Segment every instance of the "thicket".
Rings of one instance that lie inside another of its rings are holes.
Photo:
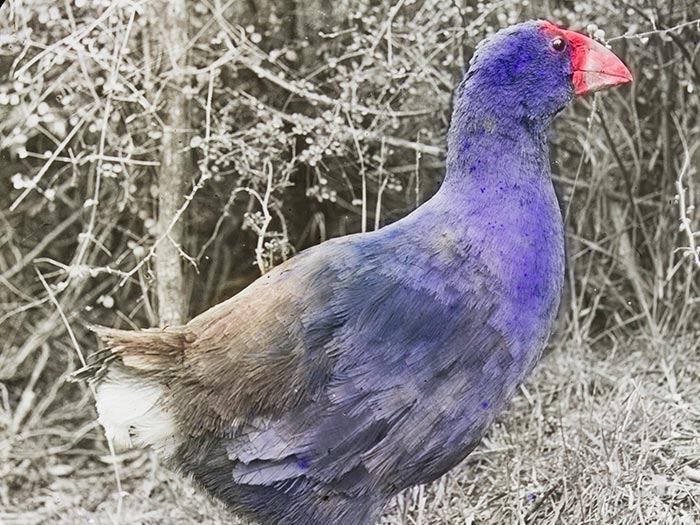
[[[6,447],[0,447],[0,477],[19,461],[36,428],[70,428],[72,444],[94,428],[85,423],[85,387],[65,384],[65,378],[96,345],[87,323],[133,328],[159,324],[154,256],[161,245],[175,246],[182,262],[188,317],[242,289],[262,272],[300,250],[331,237],[376,228],[408,213],[434,192],[444,173],[443,150],[453,91],[476,44],[496,29],[530,18],[545,18],[588,33],[611,45],[634,72],[633,85],[581,100],[559,117],[552,136],[554,172],[568,226],[568,300],[563,310],[564,338],[616,347],[631,337],[674,338],[697,331],[700,264],[697,212],[700,135],[700,5],[694,1],[446,1],[310,0],[291,2],[216,0],[187,3],[188,31],[182,34],[187,61],[179,64],[166,44],[164,20],[156,2],[124,0],[6,2],[0,11],[0,417]],[[158,181],[167,137],[185,163],[183,196],[169,222],[158,216],[158,200],[168,188]],[[170,119],[175,98],[185,99],[187,128],[173,128]],[[49,451],[66,448],[66,433],[40,433]]]

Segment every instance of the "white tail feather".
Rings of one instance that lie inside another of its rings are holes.
[[[111,439],[117,449],[151,446],[166,458],[172,454],[176,445],[176,430],[173,418],[162,408],[162,387],[156,383],[143,381],[117,369],[112,369],[97,387],[96,400],[99,421],[104,428],[108,439]]]

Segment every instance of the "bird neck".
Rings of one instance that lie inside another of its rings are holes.
[[[507,110],[499,114],[487,110],[493,106],[477,102],[473,104],[463,103],[456,107],[448,139],[447,172],[442,185],[428,206],[428,210],[466,246],[478,246],[489,267],[506,281],[521,266],[546,266],[546,270],[522,272],[531,275],[544,276],[562,272],[563,248],[563,221],[558,201],[551,179],[547,141],[547,124],[509,117]]]
[[[533,120],[522,116],[510,101],[501,104],[484,96],[488,91],[469,89],[456,98],[452,122],[448,135],[446,175],[441,191],[450,193],[452,198],[477,203],[483,198],[492,203],[499,197],[508,198],[508,188],[531,186],[551,185],[549,178],[549,159],[546,135],[552,119]]]
[[[499,296],[500,305],[492,322],[513,340],[513,352],[526,354],[530,348],[542,349],[557,310],[564,274],[564,235],[561,211],[551,180],[545,127],[472,108],[459,108],[454,111],[470,111],[456,115],[449,134],[446,178],[427,209],[443,233],[438,239],[444,246],[449,238],[453,243],[437,252],[443,260],[446,252],[457,254],[448,264],[450,278],[473,287],[477,279],[473,275],[479,264],[488,277],[482,286]],[[436,235],[426,242],[435,244]]]

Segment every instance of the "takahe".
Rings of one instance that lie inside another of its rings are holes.
[[[237,295],[199,315],[184,326],[140,331],[97,330],[106,348],[96,354],[86,372],[93,374],[100,422],[117,447],[152,446],[168,464],[188,474],[236,513],[269,525],[364,525],[375,523],[387,501],[404,488],[434,480],[465,459],[542,353],[557,314],[564,276],[564,231],[561,212],[550,178],[547,133],[553,118],[577,95],[632,81],[631,73],[612,52],[587,37],[543,21],[530,21],[502,30],[480,44],[455,95],[444,182],[432,198],[403,219],[377,231],[333,239],[305,251],[270,271]]]

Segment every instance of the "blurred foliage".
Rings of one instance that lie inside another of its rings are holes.
[[[453,91],[476,44],[492,31],[529,18],[545,18],[607,40],[635,74],[634,85],[577,102],[558,121],[552,135],[554,170],[569,228],[570,291],[566,308],[567,334],[579,340],[620,340],[632,334],[675,335],[697,327],[698,271],[693,252],[700,157],[700,25],[700,6],[694,1],[554,1],[532,5],[526,0],[479,2],[456,0],[397,1],[359,0],[286,2],[192,1],[186,93],[190,101],[191,129],[185,130],[194,160],[188,179],[192,199],[182,203],[188,241],[180,248],[188,271],[192,315],[238,291],[272,265],[323,239],[376,227],[402,216],[433,194],[443,175],[443,149]],[[44,344],[55,350],[47,366],[59,373],[75,368],[75,344],[92,347],[84,323],[142,327],[155,323],[151,250],[156,240],[155,179],[162,133],[163,90],[171,78],[151,3],[131,0],[36,0],[30,3],[8,2],[2,9],[0,40],[0,306],[0,381],[22,381],[35,370]]]

